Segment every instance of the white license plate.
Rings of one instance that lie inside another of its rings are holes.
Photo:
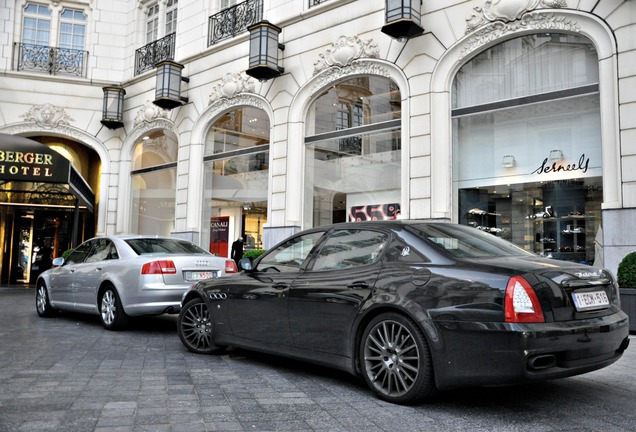
[[[200,280],[209,279],[215,277],[215,272],[209,271],[195,271],[191,272],[187,272],[186,275],[186,279],[191,280]]]
[[[577,311],[583,311],[603,308],[609,306],[610,302],[605,291],[596,291],[592,292],[572,293],[573,300]]]

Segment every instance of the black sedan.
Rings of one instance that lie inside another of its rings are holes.
[[[380,398],[397,403],[411,403],[431,397],[437,390],[465,386],[513,384],[572,376],[606,367],[619,359],[629,343],[628,317],[621,310],[617,285],[608,270],[538,257],[492,235],[473,228],[454,224],[404,220],[400,221],[345,223],[303,231],[280,243],[254,262],[242,260],[240,275],[199,282],[184,295],[178,321],[178,336],[190,351],[207,354],[217,353],[230,346],[276,354],[330,366],[361,376]]]

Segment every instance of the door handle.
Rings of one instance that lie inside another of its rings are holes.
[[[284,282],[277,282],[279,283],[275,283],[271,286],[275,289],[284,289],[288,288],[288,284]]]
[[[355,289],[365,289],[369,288],[369,284],[365,281],[356,281],[351,284],[347,285],[348,288]]]

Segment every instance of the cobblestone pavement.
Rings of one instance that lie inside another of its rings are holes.
[[[109,431],[197,431],[469,431],[473,432],[510,431],[636,431],[636,344],[635,340],[621,360],[608,368],[582,376],[529,386],[456,390],[442,393],[435,402],[414,406],[397,406],[380,401],[366,387],[363,382],[343,373],[298,362],[241,351],[233,351],[221,356],[203,356],[190,353],[183,348],[177,336],[174,315],[135,320],[127,331],[115,332],[105,331],[96,317],[66,313],[50,319],[39,318],[35,311],[34,288],[5,288],[0,289],[0,431]]]

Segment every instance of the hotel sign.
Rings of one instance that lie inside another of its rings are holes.
[[[94,194],[90,187],[67,159],[60,154],[41,143],[19,136],[4,134],[0,134],[0,181],[9,182],[13,181],[47,183],[68,183],[71,193],[92,211],[95,199]]]
[[[70,162],[60,154],[40,143],[20,137],[12,136],[12,142],[9,146],[0,144],[0,179],[7,181],[23,181],[34,182],[67,183]]]

